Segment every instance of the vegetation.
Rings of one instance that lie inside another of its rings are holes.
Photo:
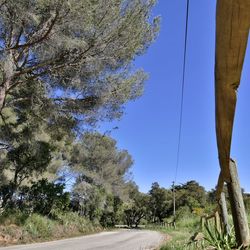
[[[155,4],[155,0],[125,0],[83,0],[77,1],[73,0],[53,1],[12,0],[0,2],[0,167],[0,214],[2,225],[0,230],[5,235],[21,235],[12,240],[35,239],[43,239],[63,230],[62,236],[88,232],[102,227],[110,227],[125,221],[125,212],[135,200],[131,195],[133,189],[140,195],[137,187],[131,180],[130,170],[133,163],[132,158],[128,152],[117,148],[116,141],[109,136],[95,132],[96,125],[103,120],[119,119],[123,115],[124,104],[141,96],[147,75],[142,69],[135,69],[132,64],[135,57],[144,53],[157,36],[159,28],[159,17],[152,17],[152,9]],[[15,225],[20,232],[12,233],[11,225]]]
[[[95,225],[85,218],[80,216],[76,213],[70,212],[71,213],[58,214],[57,219],[51,219],[42,215],[34,213],[27,215],[27,213],[24,213],[19,210],[8,210],[3,213],[0,218],[1,226],[0,225],[1,235],[1,245],[10,244],[20,243],[24,243],[47,240],[58,239],[65,237],[70,237],[97,232],[103,230],[100,225]]]
[[[141,96],[147,76],[144,71],[133,67],[133,60],[144,53],[157,36],[159,28],[159,18],[151,15],[156,0],[43,0],[39,1],[27,0],[1,0],[0,5],[0,244],[43,240],[89,233],[120,224],[136,228],[143,223],[154,228],[165,223],[175,221],[179,231],[168,232],[176,240],[164,249],[183,249],[183,240],[198,228],[198,218],[215,205],[214,191],[208,192],[194,180],[177,186],[173,189],[163,188],[155,181],[147,194],[141,193],[131,177],[132,157],[127,150],[118,148],[116,141],[108,135],[99,133],[96,129],[99,122],[121,118],[126,103]],[[209,240],[230,245],[233,238],[227,239],[207,228]],[[173,192],[175,192],[176,215],[173,219]],[[250,207],[250,197],[248,193],[244,197],[247,209]]]
[[[206,234],[205,240],[207,241],[209,245],[214,247],[219,250],[223,249],[228,250],[237,248],[237,244],[234,232],[231,230],[230,232],[226,233],[226,231],[222,232],[220,232],[217,228],[213,227],[212,228],[209,224],[205,224]]]
[[[241,246],[237,247],[236,237],[233,229],[232,220],[231,216],[229,216],[231,226],[229,234],[224,231],[218,231],[213,222],[206,223],[202,231],[200,225],[200,216],[197,215],[197,213],[190,213],[189,209],[184,209],[180,208],[178,212],[179,214],[179,218],[176,224],[176,228],[170,227],[155,226],[151,226],[151,228],[165,233],[169,236],[167,242],[159,249],[162,250],[179,249],[186,250],[184,249],[190,250],[194,249],[195,250],[202,250],[215,249],[219,250],[232,249],[243,249]],[[244,196],[247,200],[248,194],[244,194]],[[247,210],[249,219],[250,210]],[[208,192],[208,196],[212,196],[210,192]]]

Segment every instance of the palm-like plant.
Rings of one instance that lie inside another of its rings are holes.
[[[211,227],[207,222],[205,225],[205,238],[203,238],[207,241],[209,245],[213,247],[217,250],[228,250],[235,249],[239,250],[244,248],[241,246],[237,248],[237,244],[234,232],[233,233],[232,226],[230,229],[228,233],[224,229],[221,233],[216,227]]]

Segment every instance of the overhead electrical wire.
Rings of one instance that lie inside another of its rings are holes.
[[[189,0],[187,0],[186,11],[186,19],[185,34],[184,47],[183,66],[182,77],[181,96],[180,114],[179,121],[178,140],[177,149],[176,166],[175,171],[175,175],[174,182],[176,182],[179,168],[180,151],[181,143],[182,128],[183,118],[183,112],[184,96],[185,84],[186,62],[187,46],[188,30],[189,12]]]

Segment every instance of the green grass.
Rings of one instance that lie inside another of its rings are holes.
[[[51,219],[47,217],[38,214],[34,214],[28,215],[24,213],[16,211],[8,211],[0,216],[0,234],[1,236],[0,245],[4,245],[20,243],[24,243],[37,242],[71,237],[98,232],[103,230],[100,225],[96,225],[84,218],[79,216],[77,213],[70,212],[58,214],[55,219]]]
[[[161,231],[169,235],[169,240],[159,249],[162,250],[168,250],[173,249],[177,250],[192,249],[197,249],[197,247],[192,244],[188,244],[189,242],[190,237],[199,229],[199,223],[198,218],[192,217],[188,218],[185,218],[177,223],[176,228],[176,229],[171,228],[167,229],[162,229]]]
[[[192,250],[207,249],[206,248],[209,244],[211,247],[211,242],[205,241],[205,243],[204,241],[205,247],[200,243],[198,246],[193,243],[192,243],[188,245],[189,240],[192,235],[196,232],[200,231],[199,225],[200,217],[191,215],[190,216],[186,216],[177,221],[176,229],[170,228],[157,227],[151,228],[160,231],[168,235],[168,239],[160,249],[161,250],[168,250],[172,249],[179,250]],[[228,240],[227,238],[219,239],[221,237],[217,237],[218,240],[225,241],[224,243],[226,244]],[[250,213],[247,214],[248,218],[249,223],[250,221]],[[207,237],[207,233],[205,229],[203,233],[204,233],[205,237]],[[232,219],[230,216],[229,220],[232,225]],[[217,248],[220,249],[225,249],[223,248]]]
[[[54,229],[56,226],[56,221],[53,221],[47,218],[37,214],[33,214],[26,220],[22,228],[23,228],[25,234],[30,236],[33,239],[48,239],[53,235]]]
[[[190,249],[188,250],[198,249],[197,246],[191,245],[193,244],[188,244],[190,238],[195,232],[199,231],[199,225],[200,217],[192,214],[189,214],[189,216],[185,216],[181,219],[177,221],[176,225],[176,229],[172,228],[168,228],[159,226],[155,226],[153,225],[147,226],[148,229],[160,231],[168,236],[166,242],[161,246],[160,250],[168,250],[172,249],[177,250],[181,250]]]
[[[189,249],[191,248],[187,248],[188,239],[190,238],[191,234],[188,232],[182,231],[177,229],[175,230],[166,230],[166,232],[170,237],[170,239],[159,249],[162,250],[178,250]]]

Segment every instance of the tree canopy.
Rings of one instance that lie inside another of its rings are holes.
[[[86,127],[95,125],[97,121],[105,119],[110,120],[121,117],[125,103],[130,100],[134,100],[142,94],[143,86],[147,76],[143,70],[134,68],[132,63],[136,56],[143,54],[156,37],[159,29],[159,17],[152,17],[152,9],[155,4],[155,0],[64,0],[60,1],[44,0],[39,1],[29,0],[0,0],[0,150],[1,173],[2,185],[14,181],[16,187],[22,184],[25,179],[47,177],[51,175],[59,178],[63,168],[70,166],[70,171],[76,171],[76,167],[82,166],[78,173],[79,181],[82,177],[94,180],[95,185],[103,185],[107,188],[121,190],[119,185],[124,183],[123,178],[132,163],[130,155],[124,150],[120,151],[116,149],[115,141],[102,135],[84,134]],[[93,144],[99,140],[102,144],[100,152],[91,159],[92,150],[97,150],[100,146]],[[105,153],[110,154],[110,159],[105,159]],[[93,171],[97,172],[93,178]]]
[[[52,105],[57,107],[57,111],[65,115],[70,115],[79,121],[87,121],[91,123],[101,118],[121,117],[121,106],[128,100],[134,99],[142,94],[143,83],[146,78],[145,74],[142,70],[136,71],[130,67],[131,61],[138,55],[142,54],[154,39],[158,31],[159,18],[151,18],[151,10],[155,3],[155,0],[113,0],[109,1],[103,0],[68,0],[58,1],[44,0],[40,1],[26,0],[12,0],[6,1],[2,0],[0,4],[0,38],[1,50],[0,65],[1,69],[0,96],[0,111],[8,104],[7,95],[14,95],[14,90],[20,86],[24,86],[28,81],[35,80],[32,84],[41,84],[45,89],[47,98]]]

